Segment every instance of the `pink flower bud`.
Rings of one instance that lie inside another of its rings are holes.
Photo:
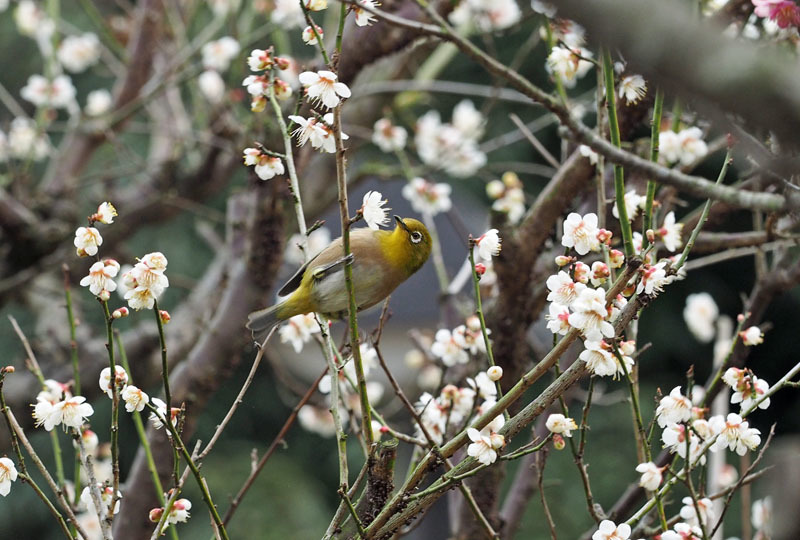
[[[574,257],[567,256],[563,255],[560,255],[555,258],[555,262],[559,267],[563,267],[573,262],[574,261]]]
[[[275,57],[274,62],[275,60],[275,64],[278,69],[283,70],[289,69],[290,65],[290,63],[289,59],[282,57]]]
[[[387,433],[389,432],[389,428],[387,426],[383,425],[382,424],[379,430],[382,433]]]
[[[587,265],[579,261],[575,265],[574,277],[575,281],[580,282],[585,284],[589,281],[590,267]]]
[[[745,317],[744,316],[743,314],[739,314],[738,316],[737,314],[737,322],[743,322]]]
[[[112,312],[112,318],[117,319],[123,318],[128,316],[129,314],[129,309],[126,307],[120,307]]]
[[[499,366],[491,366],[487,371],[488,378],[492,381],[495,382],[499,381],[503,375],[503,369]]]
[[[655,232],[651,229],[646,230],[646,235],[648,242],[653,243],[655,243]]]
[[[596,280],[604,280],[610,276],[610,270],[608,266],[603,262],[599,261],[595,261],[592,265],[592,278]]]
[[[565,447],[565,441],[563,437],[559,434],[555,434],[553,437],[553,445],[556,450],[563,450]]]
[[[160,309],[159,314],[162,324],[166,324],[170,322],[171,318],[169,314],[166,310],[161,310]]]
[[[6,366],[1,369],[0,370],[3,374],[11,374],[15,372],[15,367],[13,366]]]
[[[164,510],[163,506],[158,508],[154,508],[150,510],[149,515],[149,520],[154,523],[158,523],[163,515]]]
[[[481,263],[476,263],[475,266],[475,271],[478,276],[482,276],[486,271],[486,267],[485,264]]]
[[[613,234],[612,232],[606,229],[600,229],[597,234],[598,241],[604,244],[609,245]]]
[[[263,96],[256,96],[252,99],[251,106],[251,112],[262,112],[265,110],[267,102],[266,98]]]
[[[110,292],[106,290],[102,290],[98,296],[99,299],[105,302],[107,302],[110,298]]]
[[[612,268],[620,268],[624,264],[625,258],[624,253],[616,249],[612,249],[609,254],[609,261]]]

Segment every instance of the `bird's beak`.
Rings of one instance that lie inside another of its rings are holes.
[[[399,226],[403,228],[406,232],[411,232],[408,227],[404,222],[401,217],[400,217],[396,215],[393,216]]]

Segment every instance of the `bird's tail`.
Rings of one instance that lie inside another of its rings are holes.
[[[252,331],[253,338],[260,343],[262,342],[273,328],[282,322],[277,313],[280,303],[276,305],[250,313],[248,317],[248,322],[246,327]]]

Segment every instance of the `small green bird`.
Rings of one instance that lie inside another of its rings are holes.
[[[423,266],[431,252],[431,237],[425,225],[416,219],[393,216],[398,225],[391,231],[362,228],[352,230],[350,234],[351,254],[346,259],[343,255],[342,237],[338,238],[300,268],[279,291],[280,296],[292,295],[275,305],[252,313],[248,317],[247,327],[251,330],[255,339],[261,341],[274,326],[296,315],[314,312],[319,312],[331,318],[342,318],[347,312],[349,303],[344,276],[344,265],[351,263],[356,303],[360,312],[382,301],[398,286]]]

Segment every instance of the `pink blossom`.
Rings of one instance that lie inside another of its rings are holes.
[[[800,8],[795,2],[788,0],[751,0],[755,8],[754,12],[756,16],[768,18],[776,22],[780,28],[786,28],[790,26],[800,26]]]

